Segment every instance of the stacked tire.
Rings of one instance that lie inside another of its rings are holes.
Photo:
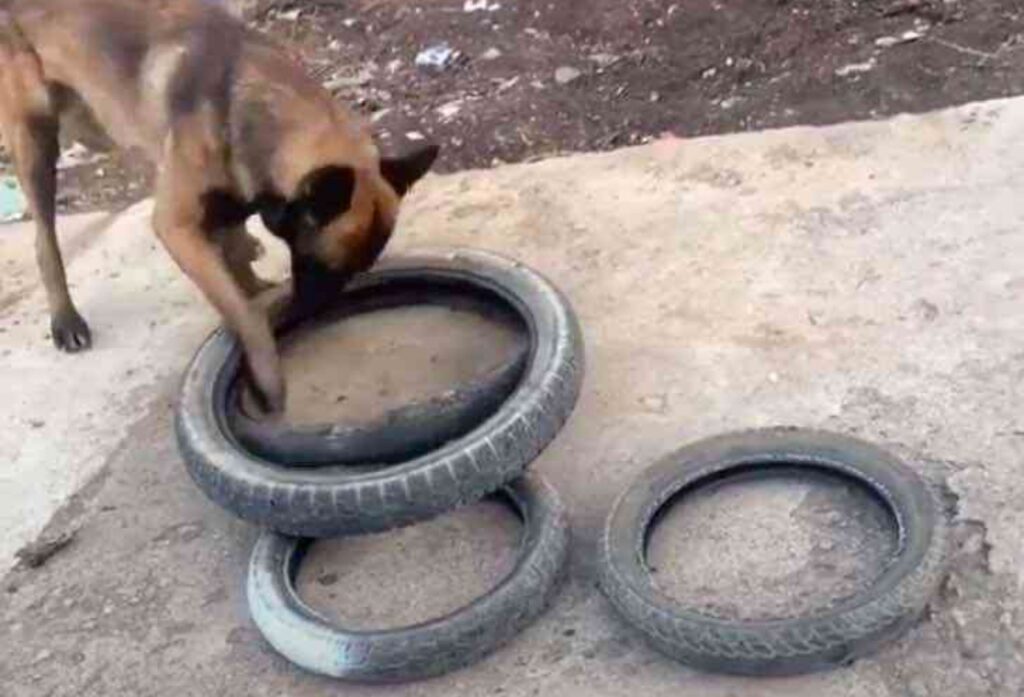
[[[186,374],[176,413],[177,439],[190,475],[208,497],[232,513],[265,528],[252,554],[247,589],[252,617],[266,638],[279,652],[305,669],[334,677],[369,682],[396,682],[438,675],[477,661],[509,640],[542,613],[555,592],[567,559],[569,534],[566,512],[556,492],[537,475],[524,472],[561,430],[576,403],[583,374],[583,347],[578,321],[564,296],[540,274],[514,261],[477,251],[416,254],[384,263],[352,282],[331,312],[336,319],[361,312],[412,304],[465,304],[505,314],[523,328],[529,347],[509,364],[477,385],[438,404],[415,405],[367,427],[349,428],[332,425],[303,431],[252,421],[238,407],[243,362],[240,344],[226,331],[215,332],[200,349]],[[492,495],[511,506],[524,522],[525,531],[515,569],[490,593],[447,616],[410,627],[375,632],[355,631],[338,626],[302,602],[294,585],[304,555],[312,539],[386,531],[426,520]],[[296,327],[286,321],[278,329],[283,335]]]

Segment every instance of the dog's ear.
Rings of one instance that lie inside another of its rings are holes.
[[[416,181],[423,177],[433,164],[439,153],[439,146],[435,144],[426,144],[407,154],[393,158],[381,158],[380,169],[382,175],[400,196],[404,195]]]
[[[324,225],[339,216],[350,207],[356,183],[355,171],[349,166],[328,166],[316,170],[304,177],[298,188],[297,199],[310,213],[318,225]]]

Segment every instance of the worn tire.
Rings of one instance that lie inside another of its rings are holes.
[[[332,466],[293,468],[259,458],[242,448],[231,432],[224,414],[241,364],[241,349],[229,332],[216,331],[199,350],[185,376],[176,411],[176,432],[180,449],[191,477],[210,499],[240,517],[276,531],[300,537],[324,537],[382,531],[423,520],[478,499],[518,477],[557,434],[575,406],[583,374],[583,350],[580,329],[568,302],[546,279],[521,264],[495,255],[472,251],[423,253],[381,263],[374,271],[356,278],[349,286],[352,293],[398,283],[421,284],[488,293],[513,309],[521,317],[531,339],[531,356],[521,381],[501,407],[474,429],[431,452],[387,468]]]
[[[947,523],[935,490],[893,455],[862,441],[825,432],[780,428],[730,434],[698,442],[669,455],[642,474],[618,500],[608,518],[600,544],[600,586],[618,613],[664,654],[704,671],[749,675],[785,675],[817,671],[849,663],[905,630],[920,616],[943,579],[948,551]],[[663,594],[654,584],[645,561],[648,530],[658,512],[678,494],[722,478],[752,473],[762,468],[776,468],[788,471],[814,469],[850,478],[869,488],[890,510],[900,532],[896,556],[867,589],[833,607],[809,616],[758,621],[727,620],[702,614]]]
[[[407,627],[378,631],[351,631],[338,626],[302,602],[293,585],[309,541],[266,532],[259,538],[251,557],[247,591],[252,617],[267,641],[286,658],[307,670],[328,676],[362,682],[400,682],[439,675],[475,663],[514,637],[542,613],[555,593],[567,558],[569,535],[566,513],[555,491],[536,475],[528,475],[507,486],[501,493],[517,510],[525,523],[518,560],[513,570],[496,588],[474,602],[439,619]]]

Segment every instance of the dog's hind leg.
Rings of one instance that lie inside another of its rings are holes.
[[[6,12],[0,9],[0,130],[14,163],[16,172],[35,222],[36,232],[36,255],[50,310],[52,338],[58,348],[72,352],[90,347],[91,337],[89,328],[76,309],[70,296],[56,233],[56,166],[59,154],[58,131],[58,114],[37,56]]]

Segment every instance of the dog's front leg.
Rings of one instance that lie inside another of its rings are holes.
[[[237,283],[226,263],[219,246],[211,236],[212,230],[205,229],[203,194],[209,188],[195,176],[204,170],[190,166],[184,168],[172,157],[161,169],[157,186],[153,228],[173,259],[218,311],[228,327],[238,336],[244,347],[250,371],[266,408],[273,412],[282,411],[285,399],[284,377],[273,334],[266,314],[249,299]]]

